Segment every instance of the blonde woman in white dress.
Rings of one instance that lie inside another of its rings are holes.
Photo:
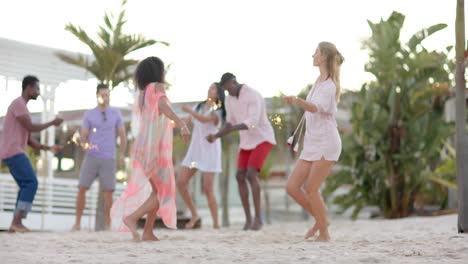
[[[178,189],[181,196],[191,213],[191,220],[184,226],[188,229],[196,227],[200,225],[200,219],[193,201],[187,187],[190,180],[198,170],[202,172],[203,182],[203,190],[208,202],[213,221],[213,228],[219,229],[217,202],[213,190],[214,175],[221,172],[221,143],[220,139],[216,140],[213,144],[207,141],[206,137],[217,132],[225,118],[224,101],[224,91],[214,82],[208,90],[208,99],[200,103],[193,109],[185,105],[181,109],[188,113],[193,124],[192,136],[190,145],[182,164],[182,168],[179,176],[177,180]]]
[[[319,189],[330,173],[333,166],[339,159],[342,147],[335,116],[337,112],[337,104],[340,94],[340,66],[345,60],[334,44],[327,42],[320,42],[313,56],[313,64],[320,69],[320,75],[305,100],[294,96],[285,96],[284,100],[291,105],[297,105],[305,111],[305,119],[306,125],[303,149],[294,169],[288,180],[286,189],[289,195],[315,218],[316,222],[305,235],[306,239],[314,236],[318,230],[319,235],[315,241],[330,241],[330,236],[328,230],[328,224],[326,208],[321,195]]]

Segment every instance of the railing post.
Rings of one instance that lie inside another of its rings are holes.
[[[0,212],[4,210],[4,195],[6,192],[5,184],[2,177],[1,179],[0,177]]]
[[[54,186],[53,188],[54,183],[54,179],[49,177],[45,178],[46,187],[47,207],[47,213],[50,218],[53,214],[54,201],[53,196],[54,196],[53,191],[54,193]]]

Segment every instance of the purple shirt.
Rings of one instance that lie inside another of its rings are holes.
[[[116,138],[118,134],[118,128],[122,128],[124,124],[119,110],[111,107],[107,107],[104,112],[97,108],[87,111],[84,115],[82,127],[89,130],[89,134],[88,141],[91,147],[88,151],[88,155],[104,159],[115,159],[116,145]]]
[[[7,111],[4,121],[3,128],[3,132],[0,139],[0,160],[3,159],[9,158],[17,154],[24,153],[30,134],[17,120],[17,117],[30,114],[26,106],[26,101],[21,97],[17,97],[10,105]]]

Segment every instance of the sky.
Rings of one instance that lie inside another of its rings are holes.
[[[223,72],[231,72],[236,75],[239,82],[248,84],[266,97],[282,94],[296,94],[318,76],[318,69],[312,66],[312,55],[320,41],[330,41],[334,43],[346,59],[341,69],[341,85],[344,89],[357,90],[367,81],[372,80],[372,76],[364,71],[364,65],[368,60],[368,55],[360,43],[371,34],[367,20],[376,22],[382,18],[386,19],[394,10],[405,14],[406,18],[401,38],[404,42],[420,29],[439,23],[447,23],[448,27],[432,36],[423,43],[427,48],[440,50],[455,43],[454,27],[456,0],[329,0],[325,1],[305,0],[169,0],[129,0],[127,6],[127,23],[124,32],[142,34],[146,37],[169,42],[170,46],[155,45],[130,55],[134,58],[142,59],[148,56],[158,56],[171,66],[167,78],[172,85],[168,95],[172,101],[194,101],[203,100],[211,83],[219,80]],[[96,32],[105,12],[119,13],[121,0],[82,0],[78,1],[30,0],[19,0],[11,1],[1,0],[0,37],[50,47],[85,53],[90,53],[89,49],[63,28],[67,22],[79,25],[89,32]],[[68,82],[58,86],[56,110],[86,109],[96,105],[95,92],[96,80]],[[9,87],[17,86],[19,90],[5,89],[0,76],[0,116],[4,115],[9,103],[20,94],[20,82],[9,83]],[[132,100],[126,87],[120,87],[111,94],[111,104],[117,106],[127,106]],[[42,111],[42,104],[40,100],[28,104],[30,111]],[[70,99],[68,89],[80,89],[80,93]]]

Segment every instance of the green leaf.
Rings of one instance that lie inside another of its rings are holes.
[[[437,24],[432,26],[428,28],[422,29],[412,36],[408,43],[408,47],[409,47],[411,51],[416,50],[417,45],[421,44],[421,42],[429,36],[447,27],[447,25],[442,23],[441,24]]]
[[[71,57],[66,54],[56,54],[60,59],[68,63],[84,68],[92,74],[101,82],[110,84],[112,89],[120,83],[125,82],[131,78],[137,61],[126,58],[130,53],[156,44],[169,45],[167,42],[148,39],[141,35],[132,35],[123,33],[123,28],[126,23],[125,14],[125,8],[127,1],[122,1],[121,9],[114,24],[112,22],[115,14],[105,14],[103,19],[104,23],[98,27],[98,41],[93,40],[82,28],[69,23],[64,28],[71,33],[91,49],[95,60],[91,61],[81,55],[75,57]]]
[[[449,188],[456,190],[458,189],[458,185],[456,183],[449,181],[446,180],[436,176],[430,176],[430,179],[435,182]]]

